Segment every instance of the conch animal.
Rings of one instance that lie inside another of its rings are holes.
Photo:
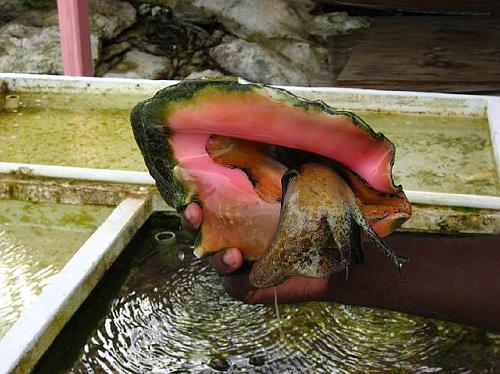
[[[395,147],[383,134],[377,133],[353,112],[334,109],[322,102],[302,99],[286,91],[260,84],[242,83],[236,78],[187,80],[159,91],[154,97],[136,105],[131,114],[131,121],[135,137],[150,173],[153,177],[162,196],[172,206],[181,212],[191,201],[201,205],[203,219],[194,253],[201,256],[230,247],[239,248],[248,259],[257,261],[250,279],[258,288],[274,285],[295,274],[313,277],[323,277],[348,268],[351,250],[359,257],[361,252],[357,241],[369,238],[400,267],[404,260],[393,253],[380,238],[389,234],[411,216],[411,207],[401,187],[394,184],[392,175]]]

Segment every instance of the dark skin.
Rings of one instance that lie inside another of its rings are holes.
[[[401,255],[410,259],[410,263],[404,266],[400,276],[395,268],[394,264],[369,244],[365,245],[365,256],[363,265],[352,265],[349,270],[349,276],[346,281],[344,273],[334,274],[326,279],[313,279],[297,277],[290,278],[276,287],[279,304],[309,301],[330,301],[345,304],[371,307],[390,310],[469,325],[493,331],[500,331],[500,235],[468,236],[461,237],[453,236],[446,237],[433,235],[394,235],[384,240]],[[229,295],[246,303],[257,304],[270,304],[274,302],[274,288],[256,289],[250,286],[248,279],[250,264],[245,262],[239,249],[231,248],[215,254],[212,258],[212,263]],[[189,220],[184,219],[186,226],[194,228],[201,223],[201,216],[197,215],[196,208],[191,208],[194,213]]]

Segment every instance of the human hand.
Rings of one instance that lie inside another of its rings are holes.
[[[274,293],[276,288],[277,296],[279,303],[288,303],[315,300],[326,300],[331,279],[312,279],[300,277],[292,277],[276,287],[258,289],[251,286],[248,279],[251,268],[251,264],[245,260],[240,250],[235,248],[229,248],[213,255],[212,260],[213,267],[220,276],[223,285],[229,295],[246,303],[259,304],[266,304],[274,302]],[[181,215],[181,221],[184,228],[191,229],[197,229],[201,225],[202,219],[202,212],[200,206],[195,203],[190,203],[184,210]]]
[[[343,273],[337,273],[326,279],[312,279],[297,277],[290,278],[278,286],[264,289],[257,289],[251,286],[248,278],[252,265],[245,261],[241,251],[235,248],[226,249],[213,255],[212,262],[228,294],[246,303],[259,304],[273,304],[275,289],[279,304],[306,301],[331,301],[348,304],[386,309],[466,324],[495,331],[500,331],[498,315],[500,309],[499,266],[500,258],[496,252],[500,239],[500,235],[484,235],[480,237],[444,237],[433,235],[397,235],[387,239],[390,245],[400,250],[403,255],[412,259],[411,266],[406,267],[402,275],[394,271],[393,264],[368,244],[365,249],[365,263],[359,272],[355,266],[350,268],[348,282]],[[202,209],[193,202],[182,212],[183,227],[197,229],[202,223]]]
[[[235,248],[230,248],[213,254],[212,261],[213,267],[220,276],[223,285],[227,293],[231,296],[246,303],[253,304],[269,304],[274,302],[275,292],[276,292],[279,304],[300,302],[307,301],[317,301],[328,300],[328,293],[335,276],[324,279],[315,279],[300,277],[292,277],[275,287],[265,288],[259,289],[252,286],[249,281],[249,276],[251,269],[251,264],[245,260],[240,250]]]

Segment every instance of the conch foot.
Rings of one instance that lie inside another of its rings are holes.
[[[251,284],[256,287],[269,287],[279,284],[287,278],[296,275],[315,278],[324,278],[333,273],[345,270],[347,275],[353,253],[358,262],[362,261],[363,255],[361,244],[361,231],[365,232],[370,240],[387,256],[395,263],[398,269],[408,260],[396,254],[377,234],[366,220],[357,202],[355,194],[343,178],[328,166],[318,163],[309,163],[301,166],[297,171],[291,170],[284,174],[282,180],[282,205],[277,232],[265,252],[254,265],[250,277]]]

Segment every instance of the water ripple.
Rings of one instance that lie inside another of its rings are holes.
[[[31,229],[29,228],[24,228],[4,226],[0,226],[0,339],[16,321],[29,304],[31,304],[45,286],[50,280],[60,269],[53,264],[43,264],[32,254],[33,248],[25,245],[17,239]]]
[[[153,276],[136,283],[126,294],[114,300],[108,316],[84,348],[84,353],[72,369],[72,373],[139,373],[212,372],[217,371],[267,373],[309,373],[334,372],[338,373],[399,371],[421,373],[448,372],[466,373],[471,372],[494,372],[498,353],[498,336],[467,327],[390,312],[325,303],[280,306],[281,324],[286,338],[281,340],[274,308],[270,306],[245,305],[228,297],[220,284],[218,277],[207,263],[187,256],[182,265],[166,277]],[[157,257],[147,263],[161,262],[161,255]],[[141,272],[147,272],[147,268],[142,267]]]

